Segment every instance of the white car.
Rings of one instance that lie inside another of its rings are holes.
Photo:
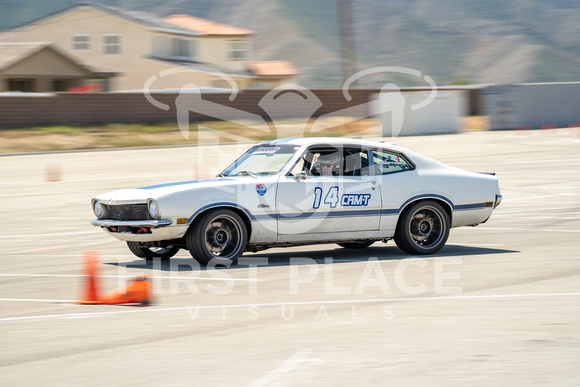
[[[410,254],[433,254],[446,244],[451,227],[472,226],[485,222],[502,200],[497,179],[493,173],[474,173],[452,167],[408,149],[385,143],[341,138],[298,138],[267,141],[254,146],[216,177],[209,180],[179,182],[115,191],[92,198],[92,206],[97,219],[91,222],[119,240],[126,241],[130,250],[138,257],[148,259],[169,259],[181,249],[186,249],[201,263],[232,264],[246,251],[258,251],[268,248],[323,243],[335,243],[346,248],[365,248],[377,241],[394,240],[398,247]]]

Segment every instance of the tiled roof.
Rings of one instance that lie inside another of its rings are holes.
[[[263,76],[284,76],[297,75],[300,73],[298,71],[292,63],[288,61],[257,61],[248,63],[247,66],[254,75]]]
[[[162,19],[162,20],[180,27],[206,35],[237,36],[246,36],[255,34],[255,32],[250,30],[231,26],[188,15],[172,15]]]
[[[58,11],[54,13],[22,25],[17,30],[27,28],[43,22],[48,19],[56,17],[62,14],[68,13],[84,9],[94,9],[144,26],[153,30],[186,35],[192,35],[196,36],[201,34],[189,29],[180,27],[178,25],[169,23],[164,21],[155,15],[139,11],[130,11],[115,7],[93,4],[86,4],[80,3],[68,8]]]

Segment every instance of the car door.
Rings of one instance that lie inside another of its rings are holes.
[[[383,208],[381,214],[381,230],[392,232],[395,230],[401,208],[407,200],[421,192],[421,188],[414,164],[404,154],[387,149],[371,149],[371,164],[377,184],[381,187],[382,201]]]
[[[372,176],[367,149],[359,147],[311,147],[287,176],[280,177],[278,184],[276,209],[279,235],[305,234],[309,233],[314,235],[319,233],[365,231],[378,230],[382,203],[380,188],[374,176]],[[332,174],[328,175],[321,174],[317,169],[322,158],[333,154],[338,155],[340,159],[335,166]]]

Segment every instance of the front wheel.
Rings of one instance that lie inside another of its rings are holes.
[[[244,253],[247,242],[248,236],[246,225],[240,216],[232,210],[226,209],[217,209],[207,213],[194,223],[186,235],[186,242],[188,250],[195,259],[202,264],[207,265],[212,259],[215,263],[228,266],[235,262]]]
[[[158,259],[163,260],[167,260],[174,256],[180,249],[176,247],[151,247],[143,246],[136,242],[128,241],[127,245],[131,252],[136,256],[147,260]]]
[[[434,253],[440,250],[445,244],[448,238],[450,229],[450,222],[448,214],[440,204],[434,201],[423,201],[412,205],[403,212],[398,222],[394,238],[395,242],[400,249],[410,254],[425,255]]]

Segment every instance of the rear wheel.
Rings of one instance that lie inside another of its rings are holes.
[[[394,238],[395,242],[400,249],[410,254],[424,255],[428,254],[432,254],[440,250],[445,244],[448,238],[450,229],[450,222],[448,214],[440,204],[434,201],[423,201],[412,205],[403,212],[398,222]]]
[[[158,259],[163,260],[167,260],[174,256],[180,249],[176,247],[150,247],[142,245],[136,242],[128,241],[127,245],[131,252],[136,256],[147,260]]]
[[[186,242],[188,249],[193,257],[202,264],[207,265],[212,259],[215,263],[228,266],[235,262],[244,253],[247,242],[248,236],[246,225],[240,216],[232,210],[226,209],[217,209],[207,213],[200,218],[190,229],[186,235]]]
[[[344,248],[353,249],[361,249],[366,248],[372,245],[375,241],[373,240],[366,240],[362,241],[357,241],[341,243],[336,243],[340,246]]]

